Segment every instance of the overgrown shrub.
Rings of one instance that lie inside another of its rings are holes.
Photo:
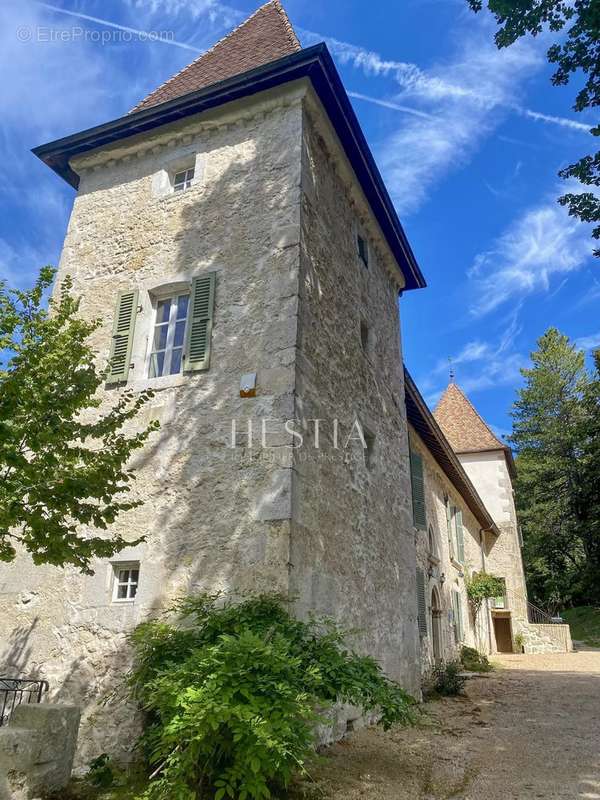
[[[437,664],[433,671],[430,694],[445,696],[454,696],[462,693],[466,680],[466,678],[460,674],[463,668],[459,660]]]
[[[239,604],[228,602],[220,605],[218,596],[201,595],[183,600],[176,606],[174,622],[151,621],[138,626],[131,637],[136,659],[129,686],[148,716],[148,724],[141,742],[153,772],[145,797],[154,800],[190,800],[201,798],[252,800],[270,797],[272,790],[285,786],[295,772],[303,772],[314,747],[314,726],[322,717],[318,712],[339,699],[367,710],[379,710],[383,726],[412,721],[411,699],[397,684],[386,678],[373,658],[357,655],[345,647],[346,632],[329,620],[298,621],[289,614],[283,601],[273,596],[253,597]]]
[[[490,672],[493,668],[486,655],[481,653],[474,648],[467,646],[463,646],[461,649],[461,663],[465,670],[472,672]]]

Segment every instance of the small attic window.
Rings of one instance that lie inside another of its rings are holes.
[[[368,268],[369,260],[369,251],[368,244],[366,240],[361,234],[357,234],[357,249],[359,257],[362,261],[364,265]]]
[[[176,192],[183,191],[191,187],[195,172],[195,169],[192,165],[192,167],[176,172],[173,178],[173,190]]]

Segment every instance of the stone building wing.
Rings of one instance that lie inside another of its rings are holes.
[[[473,485],[441,427],[428,408],[409,372],[405,367],[404,371],[405,383],[405,398],[408,422],[413,426],[445,474],[458,491],[483,529],[498,535],[498,530],[488,510]]]
[[[262,6],[244,22],[178,73],[170,78],[141,101],[130,113],[151,107],[174,99],[243,73],[293,53],[301,49],[300,43],[279,0],[271,0]]]

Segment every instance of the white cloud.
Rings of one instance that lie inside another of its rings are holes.
[[[580,269],[591,255],[592,249],[588,227],[569,215],[553,198],[529,209],[520,217],[512,222],[506,231],[497,239],[489,250],[478,255],[468,275],[473,280],[475,298],[471,306],[471,312],[476,316],[482,316],[492,311],[510,299],[521,298],[531,293],[549,290],[554,275],[562,275]]]
[[[490,134],[514,102],[518,84],[540,64],[540,57],[530,43],[522,42],[500,52],[489,40],[487,31],[477,30],[474,35],[465,36],[453,60],[429,72],[434,79],[440,71],[448,83],[465,89],[461,94],[455,93],[445,96],[425,91],[418,84],[402,91],[396,99],[403,102],[407,99],[436,114],[434,121],[409,120],[383,143],[381,150],[382,168],[400,212],[407,213],[415,211],[427,197],[428,191],[450,171],[459,167],[467,161],[483,139]]]
[[[450,95],[460,97],[471,94],[471,89],[460,85],[455,85],[445,80],[439,75],[432,76],[413,63],[382,58],[378,53],[366,49],[362,47],[298,28],[300,36],[311,43],[325,42],[332,53],[342,65],[350,65],[363,71],[369,77],[391,77],[405,90],[434,99],[444,98]]]
[[[351,96],[410,115],[416,119],[402,120],[402,126],[381,144],[379,151],[383,171],[398,209],[402,214],[413,213],[426,199],[430,188],[448,173],[467,162],[481,141],[488,136],[506,114],[515,113],[530,119],[580,132],[589,132],[589,127],[575,120],[544,114],[524,107],[518,103],[519,84],[544,62],[541,41],[521,40],[509,48],[498,50],[493,43],[489,18],[484,14],[465,29],[454,59],[426,70],[412,63],[383,58],[378,52],[312,32],[300,30],[302,37],[308,44],[324,40],[339,63],[359,69],[368,77],[392,79],[400,89],[400,94],[379,97],[351,92]]]
[[[588,336],[579,338],[575,340],[575,345],[578,349],[586,351],[591,351],[595,350],[600,347],[600,332]]]

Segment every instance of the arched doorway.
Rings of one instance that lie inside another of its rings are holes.
[[[431,597],[431,623],[432,639],[433,657],[435,662],[442,660],[442,608],[439,593],[437,588],[433,586]]]

